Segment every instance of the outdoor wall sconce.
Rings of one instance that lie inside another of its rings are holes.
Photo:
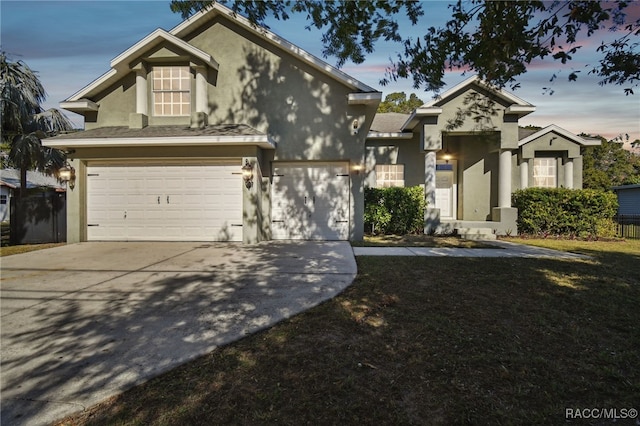
[[[58,170],[58,177],[60,181],[68,183],[69,188],[73,190],[75,186],[76,176],[75,169],[68,162]]]
[[[446,149],[443,155],[443,159],[446,161],[447,165],[452,158],[452,156],[448,149]]]
[[[245,164],[242,168],[242,174],[245,185],[247,189],[251,188],[253,184],[253,172],[254,166],[247,160],[245,160]]]
[[[355,164],[354,166],[353,164],[352,170],[354,171],[356,175],[359,175],[363,168],[364,167],[360,164]]]
[[[356,118],[352,123],[352,134],[355,135],[358,133],[359,127],[359,122]]]

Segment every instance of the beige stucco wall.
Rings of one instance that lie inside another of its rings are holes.
[[[347,98],[354,90],[265,41],[260,37],[231,21],[218,17],[184,37],[185,41],[211,55],[219,64],[219,70],[209,68],[207,72],[207,101],[208,124],[246,124],[268,135],[276,144],[276,149],[250,153],[243,148],[137,148],[81,149],[74,156],[80,160],[107,158],[119,159],[140,158],[212,158],[237,157],[254,159],[260,171],[259,187],[254,187],[255,197],[245,194],[245,202],[254,202],[259,209],[257,225],[262,228],[252,233],[262,236],[269,235],[271,166],[272,161],[348,161],[353,169],[364,164],[364,148],[365,138],[377,105],[347,105]],[[133,71],[92,100],[100,105],[98,113],[86,113],[86,129],[109,126],[129,126],[130,115],[136,112],[136,79]],[[165,43],[133,60],[130,66],[139,68],[140,60],[147,73],[147,94],[151,98],[151,72],[154,64],[190,64],[185,53]],[[351,226],[350,239],[362,239],[364,209],[363,174],[353,172],[351,178],[350,220]],[[189,125],[190,117],[154,117],[152,103],[148,102],[148,125]],[[73,198],[69,206],[82,219],[80,200]],[[192,69],[192,111],[195,111],[196,77]],[[354,134],[351,127],[354,119],[359,121],[359,130]]]
[[[129,114],[135,111],[136,100],[135,73],[132,72],[118,82],[99,94],[92,100],[100,105],[98,113],[89,113],[85,115],[85,129],[89,130],[100,127],[121,126],[128,126],[129,122]]]
[[[498,174],[498,150],[491,150],[493,136],[487,137],[466,135],[464,136],[451,137],[451,151],[454,159],[457,159],[458,173],[458,219],[476,221],[491,220],[491,209],[497,206]]]
[[[518,117],[505,111],[511,104],[482,87],[475,84],[435,104],[435,106],[442,108],[442,112],[432,126],[436,126],[440,131],[452,134],[477,134],[487,132],[499,132],[500,148],[518,149]],[[474,103],[479,107],[473,107]],[[471,116],[466,115],[471,112]]]
[[[514,174],[513,186],[514,190],[518,189],[522,189],[520,174],[522,173],[522,162],[528,162],[528,186],[532,186],[533,182],[533,159],[537,157],[552,157],[556,158],[557,168],[557,180],[558,186],[565,187],[567,168],[566,164],[570,161],[573,163],[573,189],[582,189],[583,174],[583,165],[580,144],[557,133],[553,132],[549,132],[536,139],[521,146],[517,162],[513,168]]]
[[[220,64],[220,70],[209,77],[215,77],[208,87],[209,123],[245,123],[269,135],[277,144],[276,150],[264,152],[260,166],[263,174],[268,178],[263,194],[270,194],[271,163],[275,161],[333,161],[346,160],[353,166],[364,164],[364,144],[367,131],[378,105],[347,105],[347,97],[353,90],[291,56],[283,53],[246,29],[224,19],[215,19],[210,27],[185,36],[186,41],[213,56]],[[356,240],[362,239],[364,227],[363,221],[364,209],[363,176],[357,173],[351,173],[350,221],[351,225],[350,238]],[[357,118],[360,126],[358,133],[352,135],[351,124]],[[270,217],[266,207],[263,211],[265,217]]]
[[[419,136],[415,134],[412,139],[408,140],[372,139],[367,140],[365,158],[366,156],[366,164],[364,174],[365,182],[365,186],[370,187],[375,187],[375,166],[387,164],[403,164],[405,173],[405,186],[409,186],[424,185],[424,153],[420,150]]]

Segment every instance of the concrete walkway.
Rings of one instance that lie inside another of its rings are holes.
[[[577,259],[585,259],[590,257],[584,255],[560,251],[503,241],[483,241],[483,243],[495,246],[497,248],[442,248],[420,247],[353,247],[355,256],[419,256],[454,257],[494,257],[529,258]]]
[[[212,243],[81,243],[1,258],[0,302],[1,408],[0,425],[44,425],[104,400],[161,373],[312,307],[335,296],[352,283],[358,269],[349,242],[272,242],[254,245]]]

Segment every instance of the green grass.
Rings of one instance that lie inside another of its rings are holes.
[[[531,244],[590,254],[591,260],[518,259],[508,258],[358,257],[359,277],[343,294],[309,311],[182,366],[60,423],[69,425],[92,424],[150,425],[269,424],[481,424],[564,424],[565,408],[640,408],[640,273],[640,241],[602,242],[527,240]],[[615,424],[635,424],[621,420]]]
[[[0,257],[13,255],[38,250],[46,249],[63,245],[66,243],[47,243],[45,244],[31,244],[11,246],[6,246],[0,247]]]

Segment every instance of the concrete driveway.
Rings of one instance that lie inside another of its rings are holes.
[[[318,304],[338,294],[354,280],[357,268],[352,250],[348,242],[291,242],[250,245],[218,243],[103,243],[76,244],[1,258],[0,304],[1,326],[1,425],[33,425],[48,424],[64,416],[92,405],[178,365]]]

